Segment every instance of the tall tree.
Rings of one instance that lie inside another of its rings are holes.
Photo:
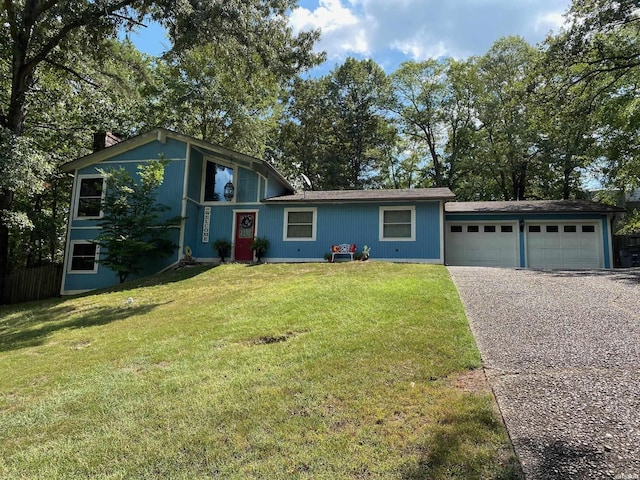
[[[205,2],[162,0],[76,0],[69,2],[45,2],[8,0],[3,3],[0,19],[6,25],[0,43],[4,72],[2,78],[9,79],[9,85],[0,105],[0,124],[9,134],[2,137],[8,142],[1,150],[10,152],[17,140],[9,137],[22,137],[25,132],[25,122],[31,108],[30,93],[36,88],[40,71],[44,65],[71,74],[79,79],[88,80],[79,73],[74,62],[74,52],[82,51],[88,56],[101,54],[96,48],[104,38],[116,39],[122,28],[134,28],[148,14],[168,27],[175,50],[182,50],[202,42],[224,42],[227,38],[235,39],[248,55],[257,54],[261,64],[290,75],[314,63],[318,57],[311,51],[318,32],[303,32],[295,36],[287,23],[286,14],[296,4],[296,0],[254,0],[234,1],[210,0]],[[0,190],[0,210],[3,219],[0,225],[0,291],[8,267],[9,233],[10,227],[4,219],[14,216],[15,192],[10,184],[4,184]]]
[[[567,99],[581,99],[582,105],[588,105],[592,113],[587,117],[579,111],[575,116],[576,123],[582,123],[588,117],[593,123],[593,138],[599,145],[599,162],[603,164],[604,181],[617,188],[628,189],[640,186],[640,154],[634,147],[637,143],[640,66],[640,18],[637,0],[574,0],[566,16],[566,27],[557,35],[547,39],[546,63],[550,69],[563,73],[563,81],[556,85],[557,96],[563,102]]]
[[[349,57],[345,63],[334,70],[329,76],[327,85],[329,100],[333,115],[332,132],[334,143],[332,154],[335,160],[327,165],[331,169],[325,172],[325,179],[330,182],[329,188],[359,189],[378,185],[376,176],[387,145],[395,143],[396,130],[384,114],[384,109],[390,100],[387,77],[381,67],[372,60],[359,61]]]
[[[281,117],[277,138],[271,145],[267,154],[270,159],[293,183],[301,188],[309,188],[316,190],[325,188],[326,184],[324,174],[326,164],[332,161],[331,154],[334,139],[332,135],[331,127],[333,120],[332,111],[327,94],[327,77],[318,79],[310,78],[306,79],[296,78],[293,83]],[[312,185],[305,185],[302,175],[306,176]]]
[[[421,155],[424,151],[428,160],[423,167],[424,177],[428,185],[453,187],[458,174],[459,162],[468,143],[467,137],[474,128],[473,101],[477,84],[473,59],[463,62],[450,59],[442,61],[432,59],[422,62],[405,62],[391,76],[392,86],[395,98],[391,108],[397,116],[400,133],[404,136],[413,149],[413,154]]]
[[[209,44],[193,47],[180,53],[170,52],[156,62],[154,85],[148,92],[147,107],[148,117],[154,124],[163,126],[255,156],[262,156],[270,133],[274,129],[279,107],[279,93],[290,78],[257,66],[258,62],[257,56],[248,57],[241,53],[237,41],[224,45]]]
[[[491,196],[505,200],[521,200],[527,198],[530,178],[534,177],[538,168],[539,154],[532,137],[531,118],[531,107],[528,83],[538,52],[521,37],[506,37],[498,40],[479,61],[479,79],[483,89],[476,102],[476,109],[480,126],[480,138],[476,146],[478,153],[476,166],[496,185]]]
[[[389,153],[395,144],[396,131],[384,110],[389,101],[389,94],[387,78],[380,66],[371,60],[359,61],[349,57],[345,62],[324,77],[317,79],[298,80],[294,82],[291,99],[286,106],[285,119],[281,122],[278,144],[269,152],[280,168],[291,176],[294,183],[303,172],[311,181],[313,189],[353,189],[372,188],[380,185],[380,168],[387,163]]]

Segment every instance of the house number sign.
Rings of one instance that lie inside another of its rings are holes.
[[[202,232],[202,242],[204,243],[208,243],[209,241],[210,224],[211,214],[211,207],[205,207],[204,210],[203,231]]]

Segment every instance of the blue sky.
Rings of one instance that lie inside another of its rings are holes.
[[[322,37],[316,48],[327,53],[327,63],[320,70],[329,70],[343,62],[346,57],[372,58],[388,72],[394,71],[402,61],[444,57],[465,58],[472,55],[483,55],[495,41],[502,36],[520,35],[533,44],[541,42],[550,31],[557,31],[563,22],[562,14],[570,7],[570,0],[300,0],[298,6],[290,15],[290,23],[295,31],[317,28],[322,31]],[[162,29],[157,25],[152,24],[130,36],[138,48],[150,54],[159,55],[169,44]]]

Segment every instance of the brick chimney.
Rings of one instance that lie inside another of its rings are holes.
[[[121,138],[115,134],[111,132],[95,132],[93,138],[93,151],[94,153],[114,145],[120,142]]]

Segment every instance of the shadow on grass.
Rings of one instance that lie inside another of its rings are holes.
[[[44,310],[43,315],[50,319],[44,323],[40,318],[19,316],[15,321],[9,320],[0,326],[0,351],[7,351],[36,346],[44,344],[47,338],[55,332],[66,329],[78,329],[109,324],[115,321],[124,320],[134,315],[144,314],[156,308],[159,304],[141,305],[123,305],[116,307],[104,306],[94,307],[77,315],[73,315],[75,308],[63,304]]]
[[[504,426],[490,409],[478,409],[462,404],[457,404],[446,413],[433,427],[425,443],[419,447],[421,455],[417,463],[412,465],[403,472],[401,478],[405,480],[421,480],[434,478],[453,479],[478,479],[489,478],[495,480],[520,480],[525,479],[520,465],[507,439],[500,442],[499,438],[505,438]]]
[[[219,266],[218,264],[203,264],[199,265],[190,265],[170,270],[166,272],[138,278],[127,281],[125,283],[104,289],[95,290],[78,296],[87,296],[99,293],[120,291],[153,286],[160,286],[187,280],[197,276]]]

